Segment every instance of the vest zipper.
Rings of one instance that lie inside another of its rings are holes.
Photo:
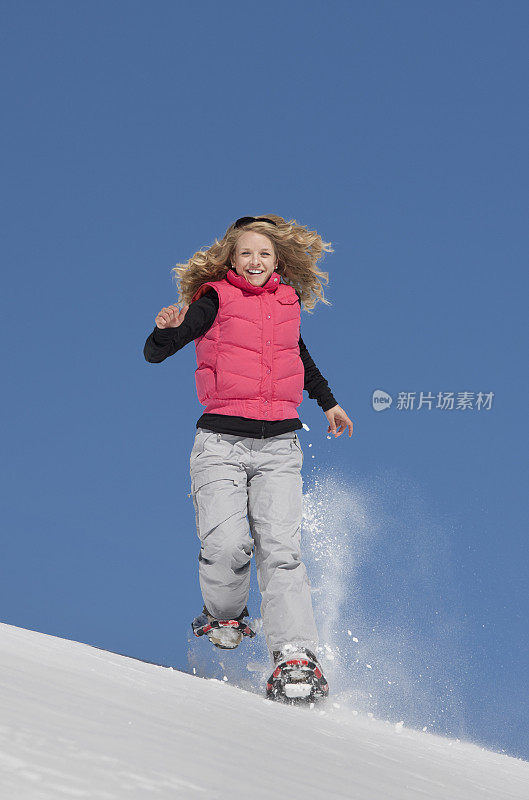
[[[262,424],[262,434],[261,438],[264,439],[265,437],[264,431],[264,427],[265,423],[263,421]]]

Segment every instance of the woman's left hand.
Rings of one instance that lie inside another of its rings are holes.
[[[330,424],[327,433],[333,433],[336,437],[340,436],[347,428],[349,431],[349,437],[351,437],[353,432],[353,423],[349,418],[344,410],[338,405],[324,412]]]

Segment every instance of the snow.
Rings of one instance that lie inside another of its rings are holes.
[[[0,796],[6,800],[113,799],[186,798],[269,800],[273,796],[298,797],[307,800],[420,800],[514,800],[528,797],[529,763],[485,750],[467,742],[457,741],[406,728],[403,722],[387,723],[348,709],[330,699],[324,707],[298,708],[278,705],[257,694],[239,689],[222,680],[208,680],[167,668],[146,663],[64,639],[0,624]]]

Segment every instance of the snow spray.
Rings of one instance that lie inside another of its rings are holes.
[[[302,541],[304,558],[312,588],[313,606],[320,639],[318,654],[330,687],[331,708],[345,707],[367,715],[446,735],[460,736],[464,734],[457,684],[463,658],[461,636],[462,626],[448,587],[453,584],[446,527],[450,522],[437,521],[420,498],[420,488],[404,477],[387,471],[369,478],[347,476],[334,466],[314,467],[305,484]]]

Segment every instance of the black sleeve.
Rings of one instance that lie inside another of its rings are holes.
[[[305,374],[304,389],[308,392],[309,398],[315,399],[324,412],[338,405],[332,394],[327,381],[321,374],[314,362],[300,335],[299,341],[300,355],[305,368]]]
[[[217,292],[213,289],[209,289],[202,297],[191,303],[181,325],[175,328],[160,329],[156,326],[145,342],[144,349],[144,358],[151,363],[159,363],[175,353],[187,344],[203,334],[211,327],[218,311],[219,303]]]

